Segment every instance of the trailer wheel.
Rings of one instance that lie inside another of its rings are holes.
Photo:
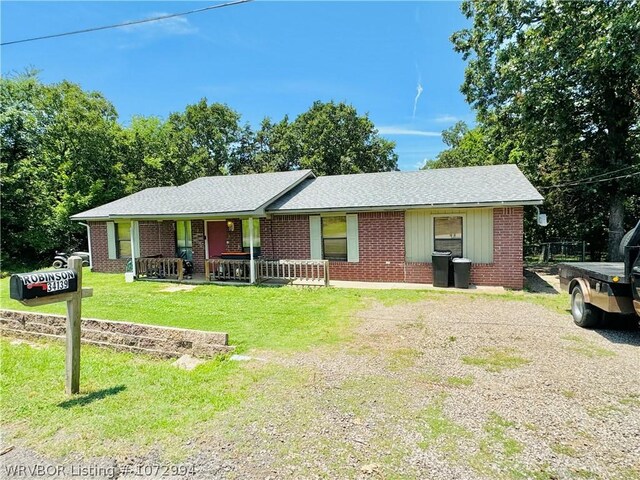
[[[575,324],[584,328],[594,328],[598,326],[602,317],[602,311],[596,307],[586,302],[585,303],[584,294],[580,285],[576,284],[571,293],[571,311]]]

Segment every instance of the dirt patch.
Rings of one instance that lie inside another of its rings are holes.
[[[158,291],[163,292],[171,292],[169,293],[176,292],[191,291],[198,287],[196,286],[198,285],[180,284],[173,284],[168,286]]]

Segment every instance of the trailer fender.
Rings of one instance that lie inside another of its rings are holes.
[[[591,303],[591,289],[588,283],[585,279],[581,278],[573,278],[569,284],[568,293],[569,291],[570,295],[577,283],[579,284],[583,293],[585,303]]]

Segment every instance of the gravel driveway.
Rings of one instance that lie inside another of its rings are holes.
[[[249,352],[260,359],[243,363],[246,370],[271,369],[266,381],[255,384],[248,400],[212,419],[208,436],[192,440],[194,455],[183,463],[194,465],[197,478],[414,478],[445,479],[640,479],[640,331],[584,330],[574,326],[568,314],[559,314],[530,303],[470,295],[437,295],[427,301],[391,306],[375,304],[359,314],[360,321],[349,342],[329,348],[316,348],[303,353]],[[154,463],[152,458],[131,458],[129,463]],[[7,457],[27,454],[18,449]]]
[[[569,317],[529,303],[452,295],[431,301],[387,307],[378,304],[361,313],[362,321],[351,342],[339,349],[317,350],[291,356],[260,353],[270,361],[247,367],[260,369],[273,362],[286,367],[249,402],[219,418],[215,434],[201,443],[211,450],[200,457],[218,457],[214,472],[230,478],[305,478],[326,477],[466,479],[483,478],[599,478],[640,479],[640,331],[590,331],[576,328]]]

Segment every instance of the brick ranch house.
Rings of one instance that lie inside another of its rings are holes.
[[[124,272],[129,260],[149,257],[186,258],[193,261],[194,276],[212,275],[209,262],[222,258],[244,257],[251,266],[251,281],[255,280],[253,259],[296,260],[313,259],[328,261],[331,280],[432,283],[431,253],[435,250],[447,250],[471,260],[471,282],[477,285],[491,285],[519,289],[523,288],[523,205],[540,205],[544,199],[514,164],[405,172],[390,172],[316,177],[310,170],[233,176],[202,177],[181,186],[151,188],[70,217],[88,224],[92,270],[98,272]]]

